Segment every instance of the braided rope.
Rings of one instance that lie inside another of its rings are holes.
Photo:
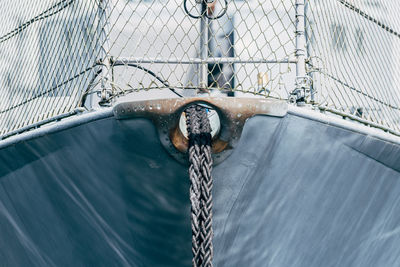
[[[189,136],[189,174],[191,183],[190,188],[192,240],[192,248],[193,258],[192,263],[194,267],[201,266],[212,267],[213,249],[212,240],[213,236],[212,223],[212,185],[213,187],[211,172],[212,168],[211,145],[211,128],[205,108],[196,105],[192,105],[185,110],[186,116],[187,129]]]

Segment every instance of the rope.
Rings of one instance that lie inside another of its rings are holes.
[[[213,249],[212,238],[213,240],[212,219],[212,189],[213,183],[211,173],[212,168],[211,145],[211,129],[207,114],[206,109],[197,105],[192,105],[185,110],[186,116],[187,129],[189,136],[189,175],[191,184],[190,189],[191,215],[192,241],[192,248],[193,258],[192,263],[193,267],[203,266],[206,267],[212,267]]]

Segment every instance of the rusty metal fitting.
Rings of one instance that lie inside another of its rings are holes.
[[[218,113],[220,124],[220,129],[214,136],[212,142],[213,155],[215,163],[219,163],[229,155],[238,143],[246,120],[255,115],[264,115],[282,117],[286,115],[287,111],[287,103],[283,101],[271,99],[249,98],[205,97],[196,97],[192,98],[185,98],[163,99],[119,103],[113,109],[116,119],[146,118],[152,121],[157,129],[159,134],[160,140],[164,147],[180,162],[187,162],[186,157],[188,146],[188,140],[179,126],[180,117],[185,108],[193,104],[206,105]]]

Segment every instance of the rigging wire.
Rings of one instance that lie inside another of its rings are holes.
[[[35,95],[32,97],[12,106],[0,111],[0,114],[2,114],[6,112],[21,106],[34,100],[40,97],[42,97],[49,93],[54,91],[64,85],[72,81],[82,75],[91,70],[99,64],[97,63],[93,65],[88,67],[72,77],[53,87],[40,93]]]
[[[356,88],[334,76],[320,69],[316,68],[313,70],[309,72],[314,72],[316,71],[320,73],[346,87],[370,99],[388,107],[393,109],[400,110],[400,107],[392,105],[375,97]],[[308,63],[309,65],[313,67],[311,63]]]
[[[74,0],[64,0],[57,3],[41,13],[28,21],[22,24],[13,30],[0,37],[0,43],[2,43],[19,34],[29,26],[35,22],[45,19],[54,15],[60,12],[76,1]],[[56,10],[48,14],[46,14],[54,9],[56,9]]]
[[[167,81],[161,78],[155,73],[149,69],[146,68],[138,64],[132,63],[117,62],[113,62],[112,61],[111,66],[128,66],[136,68],[141,70],[149,74],[155,78],[159,81],[167,88],[172,92],[178,96],[180,97],[184,97],[180,94],[173,88],[167,83]]]
[[[391,34],[395,35],[396,37],[400,38],[400,33],[397,32],[390,27],[386,25],[380,21],[367,14],[363,11],[357,7],[348,2],[344,0],[338,0],[338,2],[353,11],[354,11],[363,17],[374,23],[383,29]]]
[[[0,115],[6,112],[19,107],[36,99],[54,91],[89,71],[98,66],[105,65],[101,63],[96,63],[93,65],[88,67],[72,77],[53,87],[40,93],[35,95],[32,97],[12,106],[4,110],[0,110]],[[167,88],[172,92],[178,96],[184,97],[180,94],[173,88],[163,79],[159,77],[156,73],[138,64],[130,63],[117,62],[113,62],[112,66],[128,66],[137,68],[142,70],[149,74],[155,78],[159,81]],[[89,93],[90,89],[88,88],[84,93],[80,102],[80,105],[83,105],[86,98]],[[94,76],[89,84],[89,87],[102,71],[103,70],[99,70],[93,74]]]

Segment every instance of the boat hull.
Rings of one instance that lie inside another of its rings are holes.
[[[64,128],[25,138],[3,146],[0,151],[0,261],[9,266],[110,266],[119,265],[142,266],[191,266],[191,240],[188,166],[175,160],[161,144],[157,130],[151,121],[143,118],[118,120],[110,113],[101,117],[71,124]],[[215,166],[213,171],[214,183],[213,194],[214,266],[395,266],[400,264],[400,144],[289,112],[283,118],[259,115],[247,120],[238,144],[227,159]]]

